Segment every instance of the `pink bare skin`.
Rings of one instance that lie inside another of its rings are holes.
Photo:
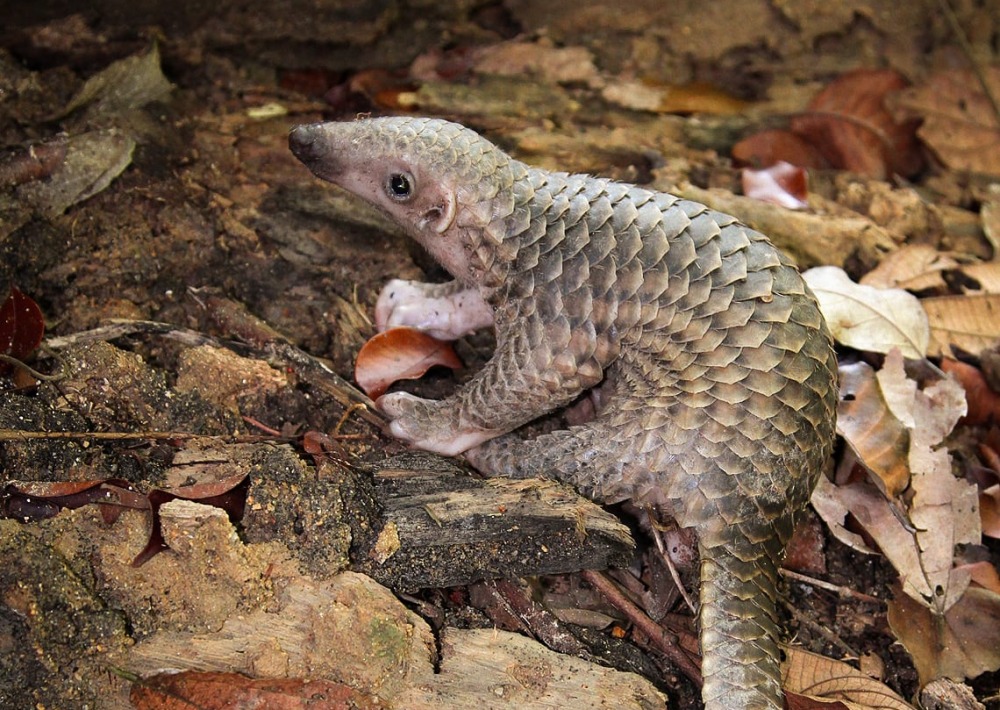
[[[418,329],[440,340],[455,340],[483,328],[492,327],[494,320],[493,309],[483,299],[478,290],[463,288],[456,281],[445,284],[433,284],[392,278],[383,288],[376,303],[375,315],[376,327],[381,332],[394,327],[410,327]]]

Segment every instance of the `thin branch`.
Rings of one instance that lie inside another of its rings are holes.
[[[690,680],[699,686],[703,685],[703,678],[700,670],[696,664],[680,646],[677,637],[655,622],[621,592],[613,581],[605,575],[595,570],[583,570],[580,574],[590,584],[613,606],[621,612],[650,639],[651,643],[682,671]]]

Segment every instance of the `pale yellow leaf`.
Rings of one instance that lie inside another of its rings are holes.
[[[786,660],[782,665],[782,685],[787,690],[824,701],[836,700],[843,702],[851,709],[914,710],[912,706],[883,683],[864,674],[848,664],[793,647],[785,647]]]
[[[881,289],[854,283],[841,268],[823,265],[806,271],[803,276],[815,294],[834,338],[843,344],[864,351],[886,353],[896,346],[906,358],[917,359],[924,357],[929,339],[927,317],[915,296],[900,289]]]
[[[1000,294],[969,294],[926,298],[920,301],[930,325],[930,339],[928,356],[953,356],[951,347],[958,347],[974,355],[978,355],[1000,337]]]

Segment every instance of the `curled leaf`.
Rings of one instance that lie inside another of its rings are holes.
[[[909,485],[909,475],[908,454],[910,446],[910,434],[905,424],[893,415],[874,370],[865,363],[854,363],[840,366],[840,398],[837,421],[837,431],[845,440],[868,470],[875,476],[875,480],[887,495],[896,496]]]
[[[786,162],[780,162],[768,168],[756,170],[747,168],[742,171],[742,181],[744,194],[748,197],[790,209],[802,209],[807,206],[806,199],[808,191],[806,170]]]
[[[387,330],[374,336],[366,342],[359,352],[355,363],[355,380],[365,393],[374,398],[381,396],[393,382],[403,379],[418,379],[433,366],[440,365],[453,369],[461,368],[462,363],[450,344],[436,339],[414,328],[400,327]]]
[[[14,286],[11,286],[9,295],[0,307],[0,353],[22,361],[35,350],[41,342],[44,332],[44,318],[37,303]],[[0,374],[9,371],[11,366],[6,363],[0,363]]]
[[[946,270],[958,268],[960,264],[951,254],[940,252],[931,245],[921,244],[908,244],[886,255],[877,266],[862,277],[859,283],[878,288],[901,288],[913,291],[918,291],[935,288],[946,289],[946,283],[942,273]]]
[[[806,271],[803,276],[817,298],[834,338],[843,344],[863,351],[887,353],[894,347],[899,349],[906,358],[916,359],[924,357],[927,352],[930,334],[927,316],[918,299],[905,291],[897,289],[880,289],[854,283],[841,268],[823,265]]]
[[[82,107],[90,106],[91,115],[105,115],[123,112],[166,97],[173,87],[161,71],[158,47],[154,44],[149,50],[140,55],[131,56],[115,62],[90,78],[67,105],[59,117],[65,116]]]
[[[955,378],[965,391],[968,410],[964,422],[974,425],[979,425],[991,422],[1000,422],[1000,394],[992,390],[981,370],[969,364],[948,358],[944,358],[941,363],[942,370]]]
[[[149,538],[145,547],[132,561],[132,567],[139,567],[168,546],[163,536],[159,510],[164,504],[177,499],[192,501],[220,508],[226,512],[231,522],[236,523],[242,519],[250,484],[250,477],[243,472],[223,479],[168,489],[154,489],[147,495],[152,512],[152,524]]]
[[[53,517],[64,509],[76,509],[88,504],[98,504],[104,520],[109,524],[113,523],[124,509],[128,508],[144,510],[150,507],[146,496],[137,492],[131,484],[125,480],[112,478],[101,480],[58,482],[10,482],[0,495],[0,511],[3,517],[16,519],[26,523],[38,521]]]

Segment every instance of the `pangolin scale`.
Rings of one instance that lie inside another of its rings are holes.
[[[377,118],[300,126],[291,132],[290,149],[316,174],[351,191],[388,213],[456,278],[453,283],[435,286],[394,280],[383,292],[376,310],[380,326],[414,325],[448,338],[494,322],[498,345],[489,363],[453,395],[437,402],[397,393],[379,399],[396,436],[420,448],[450,455],[462,454],[489,475],[556,477],[602,503],[629,499],[697,530],[701,558],[700,621],[705,703],[708,708],[782,708],[776,605],[777,571],[792,529],[831,453],[834,438],[837,366],[832,341],[814,298],[793,265],[763,235],[697,202],[606,179],[536,169],[512,158],[473,131],[448,121],[423,118]],[[601,382],[602,403],[593,421],[528,440],[516,434],[516,428],[569,403]]]

